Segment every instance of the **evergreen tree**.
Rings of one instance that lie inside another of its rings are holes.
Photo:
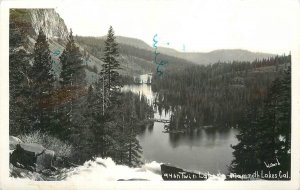
[[[24,49],[17,49],[22,45],[23,41],[23,34],[17,26],[17,24],[13,21],[10,22],[9,33],[10,33],[9,38],[9,106],[9,125],[10,129],[9,131],[10,135],[18,135],[22,133],[29,132],[32,126],[31,110],[31,106],[30,89],[31,82],[30,77],[30,66],[29,62],[30,56]]]
[[[31,69],[31,88],[33,103],[33,109],[32,111],[34,123],[37,128],[44,130],[50,127],[50,125],[53,109],[48,107],[47,106],[47,102],[50,101],[49,98],[54,86],[54,76],[52,72],[51,59],[49,47],[46,37],[41,28],[40,28],[38,36],[35,45],[33,54],[34,58],[33,65]]]
[[[9,109],[9,113],[10,135],[17,135],[22,133],[29,132],[32,128],[32,117],[31,113],[32,109],[32,104],[30,87],[31,81],[29,77],[30,68],[29,65],[29,55],[23,50],[18,51],[18,52],[10,54],[9,65],[9,102],[10,104]]]
[[[85,116],[89,121],[91,130],[94,134],[94,138],[90,140],[93,141],[91,144],[94,150],[95,154],[104,157],[113,156],[113,148],[116,144],[114,139],[112,138],[114,135],[114,124],[111,120],[109,111],[103,114],[103,102],[108,103],[109,101],[107,97],[104,101],[103,90],[103,83],[101,79],[95,83],[95,87],[93,90],[90,86],[87,101],[88,110],[85,112]]]
[[[66,47],[60,57],[61,62],[62,66],[62,70],[60,74],[60,82],[63,87],[68,86],[75,86],[86,85],[85,76],[84,64],[83,63],[82,55],[79,50],[79,47],[76,46],[73,35],[71,30]]]
[[[244,117],[244,121],[240,128],[240,133],[236,136],[240,143],[239,143],[231,148],[235,149],[233,153],[234,159],[231,163],[230,167],[230,171],[234,173],[243,174],[252,173],[260,169],[260,165],[257,164],[261,161],[259,161],[257,155],[257,148],[256,144],[258,139],[258,137],[254,134],[258,132],[258,121],[260,116],[260,112],[258,108],[258,106],[253,105],[248,108],[248,109]]]
[[[60,57],[60,60],[62,65],[62,69],[60,75],[60,83],[62,87],[60,91],[63,91],[70,96],[67,97],[66,103],[60,108],[59,112],[60,116],[61,136],[67,137],[73,136],[74,138],[78,138],[78,133],[80,132],[80,128],[75,126],[79,123],[71,121],[74,119],[78,119],[82,116],[80,112],[82,106],[78,100],[80,94],[85,88],[86,83],[85,78],[85,73],[84,66],[81,53],[80,53],[79,49],[76,45],[73,37],[72,30],[71,31],[66,46],[63,52]],[[74,115],[77,114],[77,116]]]
[[[94,117],[97,113],[97,110],[94,105],[95,103],[95,93],[94,88],[91,84],[88,89],[86,103],[82,110],[81,109],[82,116],[79,115],[79,119],[76,119],[77,125],[77,127],[81,130],[79,131],[78,132],[78,136],[73,141],[80,150],[77,154],[79,154],[76,156],[80,159],[80,163],[82,163],[87,160],[96,155],[97,155],[97,148],[99,143],[98,139],[99,137],[97,132],[94,127],[98,127],[98,124]]]
[[[283,172],[290,172],[291,134],[291,94],[290,67],[285,73],[285,75],[281,78],[277,78],[272,84],[262,110],[252,109],[246,117],[245,122],[240,129],[240,134],[236,136],[240,142],[236,146],[232,146],[234,150],[233,154],[235,158],[232,162],[230,168],[231,171],[240,174],[250,173],[259,170],[265,170],[265,173],[269,171],[274,172],[282,171]],[[266,167],[265,163],[274,163],[275,159],[279,160],[280,165],[275,167],[270,168]]]
[[[279,114],[278,115],[278,130],[279,136],[277,136],[277,146],[282,148],[277,149],[277,154],[278,158],[282,160],[282,168],[290,172],[291,167],[290,162],[291,164],[291,67],[288,67],[283,78],[281,88],[279,99],[278,110]]]
[[[106,96],[113,101],[116,99],[116,95],[119,91],[122,86],[122,84],[120,80],[120,76],[118,71],[120,68],[120,64],[118,60],[119,53],[118,49],[118,45],[116,41],[116,37],[114,36],[114,32],[112,27],[110,26],[109,30],[108,31],[107,39],[105,41],[104,56],[102,60],[103,60],[104,64],[102,65],[102,69],[100,73],[103,78],[104,76],[104,96]]]
[[[118,127],[116,132],[119,137],[118,142],[118,151],[116,156],[116,160],[118,163],[127,165],[132,167],[134,166],[138,166],[142,163],[140,160],[142,151],[142,147],[140,146],[139,142],[136,138],[139,129],[138,122],[139,121],[137,113],[139,113],[139,110],[137,110],[137,100],[139,100],[139,96],[135,95],[131,93],[124,93],[122,97],[121,103],[118,107],[116,114],[119,118],[115,118],[118,122]]]

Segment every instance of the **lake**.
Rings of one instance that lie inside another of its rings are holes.
[[[211,173],[212,174],[222,173],[224,174],[228,172],[228,168],[233,158],[232,154],[233,150],[230,146],[239,143],[235,136],[238,134],[238,130],[232,128],[220,130],[208,128],[209,129],[195,129],[187,133],[179,134],[164,133],[164,123],[154,122],[154,126],[149,126],[142,131],[137,137],[143,149],[143,160],[147,162],[155,161],[170,164],[185,169]],[[137,94],[144,95],[148,101],[152,105],[157,94],[153,92],[150,85],[144,84],[138,85],[127,85],[123,87],[122,91],[131,91]],[[155,110],[154,119],[164,119],[169,120],[172,112],[163,110],[158,111],[157,107],[154,107]]]

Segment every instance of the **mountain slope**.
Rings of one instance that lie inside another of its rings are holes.
[[[153,48],[150,46],[145,42],[139,39],[127,37],[119,36],[117,36],[117,42],[121,44],[124,44],[135,47],[136,48],[143,49],[151,51],[153,51]]]
[[[192,62],[196,64],[205,65],[212,63],[212,64],[221,61],[221,62],[242,61],[247,61],[251,62],[257,59],[264,59],[276,56],[273,54],[257,52],[252,52],[247,50],[237,49],[224,49],[216,50],[209,52],[205,53],[201,52],[180,52],[170,48],[162,47],[158,47],[158,52],[164,55],[187,60],[187,61]],[[153,52],[155,49],[143,41],[138,39],[120,36],[117,36],[117,40],[121,45],[125,45],[133,47],[139,49],[151,51]],[[99,39],[104,39],[104,37],[99,37]]]
[[[128,75],[133,76],[131,75],[143,74],[152,72],[156,72],[156,66],[154,62],[155,55],[154,53],[154,49],[149,46],[144,42],[140,40],[131,38],[117,36],[116,39],[119,44],[120,64],[123,69],[120,74]],[[77,36],[76,41],[89,53],[100,59],[103,57],[104,41],[105,37],[89,37]],[[168,70],[176,70],[184,68],[182,67],[190,66],[194,64],[190,61],[180,58],[171,56],[164,54],[160,54],[158,57],[158,62],[161,60],[166,60],[169,64],[164,67]]]
[[[197,64],[206,65],[212,63],[212,64],[220,61],[224,62],[239,61],[248,61],[250,62],[255,60],[256,59],[264,59],[275,56],[274,54],[262,53],[258,53],[251,52],[247,50],[237,49],[225,49],[212,51],[207,53],[195,52],[181,52],[168,48],[163,47],[159,47],[160,52],[168,55],[185,59]]]
[[[69,32],[63,20],[58,13],[56,13],[54,9],[10,9],[10,33],[12,38],[17,34],[21,34],[21,42],[16,46],[10,44],[11,52],[20,49],[24,49],[31,63],[33,60],[32,55],[36,38],[38,34],[39,29],[42,28],[48,40],[50,50],[53,63],[54,76],[59,77],[61,70],[61,65],[59,57],[63,51],[66,44]],[[98,77],[97,71],[101,71],[103,62],[101,61],[104,44],[104,37],[100,38],[97,38],[97,43],[93,48],[88,44],[76,42],[83,55],[83,62],[86,66],[86,78],[89,83],[96,81]],[[138,57],[129,53],[122,53],[119,59],[122,69],[120,72],[123,75],[137,75],[152,72],[154,71],[155,67],[151,59],[146,60],[140,57]],[[135,43],[128,43],[132,46],[136,46],[135,44],[141,45],[142,44],[140,40],[130,39]],[[120,40],[126,42],[126,38],[120,37]],[[96,51],[88,51],[94,48]],[[91,40],[95,40],[94,36]],[[89,37],[84,38],[89,40]]]

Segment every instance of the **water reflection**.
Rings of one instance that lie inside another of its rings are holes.
[[[154,124],[155,123],[151,124],[146,128],[148,128],[148,132],[151,134],[153,130]]]
[[[239,132],[235,129],[229,129],[225,131],[219,130],[206,130],[204,129],[194,130],[184,134],[179,134],[163,133],[163,123],[155,122],[151,132],[147,129],[142,132],[138,137],[139,142],[143,148],[143,156],[145,161],[154,161],[167,163],[191,170],[208,171],[211,173],[215,173],[220,172],[224,173],[228,172],[227,167],[230,163],[232,159],[232,150],[230,147],[231,144],[236,144],[237,142],[235,136]]]
[[[136,94],[139,94],[140,96],[144,95],[146,97],[147,101],[150,104],[148,105],[153,105],[155,94],[152,90],[151,85],[144,84],[140,84],[138,85],[125,85],[121,90],[122,92],[126,92],[130,91]]]
[[[169,138],[169,142],[172,147],[173,148],[177,148],[177,147],[182,145],[199,146],[205,146],[209,147],[218,145],[222,142],[227,140],[232,137],[231,129],[229,129],[225,130],[227,131],[214,129],[215,130],[209,129],[195,129],[187,132],[183,134],[179,133],[167,133]]]
[[[154,161],[168,163],[183,168],[191,170],[196,170],[204,172],[217,173],[219,172],[224,173],[228,172],[227,165],[229,165],[232,159],[232,150],[229,145],[237,144],[237,140],[235,137],[238,133],[237,129],[227,128],[213,128],[209,123],[205,123],[205,117],[201,116],[196,116],[197,111],[189,110],[187,106],[175,106],[176,101],[172,106],[169,100],[162,96],[153,92],[150,85],[144,84],[137,85],[126,86],[121,90],[126,91],[131,91],[138,94],[145,95],[150,104],[154,105],[154,119],[160,119],[171,120],[171,124],[175,129],[179,129],[183,127],[189,129],[186,133],[178,133],[174,134],[170,133],[164,133],[165,129],[164,128],[165,124],[159,122],[155,122],[151,125],[149,125],[142,129],[140,133],[137,137],[143,149],[143,159],[146,161]],[[198,126],[203,126],[203,122],[207,126],[206,129],[200,128]]]

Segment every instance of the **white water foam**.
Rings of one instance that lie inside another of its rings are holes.
[[[162,164],[155,161],[148,163],[143,164],[141,167],[133,168],[123,165],[118,165],[110,158],[94,158],[96,159],[87,161],[81,166],[63,170],[63,175],[67,177],[63,181],[68,183],[80,185],[86,183],[90,185],[94,184],[94,185],[103,183],[104,182],[123,180],[138,180],[159,181],[163,181],[161,174],[161,170],[160,165]],[[207,176],[207,181],[224,181],[226,178],[224,174],[213,175],[209,174],[203,174]],[[32,177],[28,178],[11,178],[14,182],[23,183],[27,183],[35,179],[33,175]]]
[[[127,180],[134,179],[139,179],[154,181],[161,181],[163,180],[161,176],[160,164],[154,161],[150,163],[146,163],[139,168],[131,168],[127,166],[122,165],[118,165],[110,158],[102,159],[104,158],[96,158],[95,160],[91,160],[86,162],[81,166],[74,168],[66,173],[68,177],[64,180],[73,182],[80,181],[89,181],[89,182],[108,181]]]

